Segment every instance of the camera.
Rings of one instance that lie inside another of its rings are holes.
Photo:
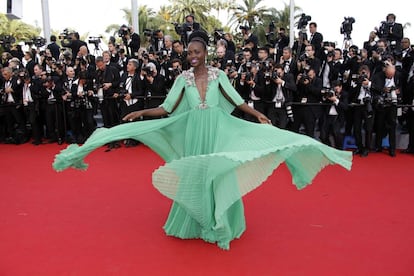
[[[102,36],[95,37],[91,36],[90,36],[88,40],[89,45],[90,44],[94,44],[97,49],[100,42],[101,44],[101,40]]]
[[[9,35],[1,35],[0,38],[0,45],[1,45],[5,48],[10,48],[11,45],[16,42],[15,38],[13,36]]]
[[[325,88],[321,90],[322,97],[325,101],[329,101],[329,97],[330,98],[336,95],[335,91],[333,89],[329,88]]]
[[[352,17],[344,17],[344,20],[341,25],[340,29],[340,33],[345,35],[348,38],[350,38],[351,33],[353,29],[353,28],[352,24],[355,23],[355,19]]]
[[[309,81],[310,79],[306,71],[304,72],[303,72],[300,79],[299,80],[300,83],[304,84],[305,81]]]
[[[299,19],[297,28],[299,29],[297,30],[304,30],[306,27],[308,23],[311,19],[311,16],[307,15],[303,13],[302,13],[300,18]]]
[[[216,43],[218,43],[216,42],[222,39],[224,39],[224,33],[223,29],[215,29],[213,33],[213,42]]]
[[[168,68],[170,75],[169,73],[170,79],[174,79],[182,73],[182,69],[178,67],[174,68],[170,67],[171,68]]]
[[[33,39],[26,41],[25,40],[25,45],[34,45],[39,48],[44,46],[46,43],[46,39],[42,37],[38,36],[39,37],[34,37]]]
[[[71,32],[66,28],[58,36],[61,42],[62,47],[70,47],[71,45],[72,36],[72,32]]]
[[[243,25],[239,26],[239,29],[242,30],[246,31],[250,29],[248,26],[244,26]]]
[[[308,57],[306,53],[303,53],[303,54],[298,57],[300,58],[298,58],[300,62],[307,61],[308,59]]]
[[[125,37],[131,33],[131,30],[127,25],[123,24],[118,31],[118,36],[122,38],[123,40],[127,38]]]
[[[366,96],[362,99],[364,104],[365,105],[368,116],[368,118],[371,118],[373,116],[373,112],[372,99],[370,95]]]
[[[154,31],[150,29],[144,29],[143,32],[144,35],[148,37],[152,37],[154,35]]]
[[[393,24],[390,23],[386,21],[382,21],[377,34],[379,38],[383,38],[388,39],[389,35],[390,35],[390,31],[393,25]]]
[[[141,69],[146,73],[147,77],[148,75],[151,76],[153,75],[153,68],[150,66],[146,66]]]

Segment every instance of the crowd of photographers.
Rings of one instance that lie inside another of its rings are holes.
[[[388,136],[388,155],[396,156],[396,143],[397,121],[409,134],[409,146],[403,152],[414,153],[413,64],[414,55],[409,39],[404,37],[402,25],[395,22],[395,15],[389,14],[379,28],[369,34],[369,38],[361,48],[351,44],[352,24],[356,21],[348,16],[341,25],[341,32],[344,36],[344,44],[341,48],[325,40],[310,16],[303,14],[298,23],[299,35],[291,49],[284,28],[276,29],[273,22],[269,25],[266,44],[261,46],[249,26],[240,26],[243,39],[240,46],[234,43],[231,34],[216,30],[212,36],[214,40],[214,54],[208,63],[225,71],[233,85],[248,104],[268,116],[275,126],[306,134],[342,150],[345,136],[355,137],[356,154],[367,156],[370,151],[383,151],[383,138]],[[187,38],[192,31],[202,29],[190,14],[183,24],[173,24],[181,39],[176,40],[159,30],[147,30],[140,36],[124,24],[118,32],[122,40],[121,45],[116,44],[114,39],[110,39],[108,49],[96,56],[89,53],[86,42],[79,40],[79,34],[65,31],[60,38],[66,50],[62,51],[56,43],[56,37],[51,37],[51,42],[44,51],[37,52],[35,48],[24,53],[12,49],[2,54],[2,66],[0,116],[0,138],[2,142],[20,144],[32,139],[33,144],[38,145],[45,142],[70,143],[83,143],[97,127],[96,116],[99,111],[102,115],[103,127],[110,127],[120,124],[123,116],[132,111],[158,106],[164,99],[177,76],[189,67],[186,57]],[[119,147],[121,142],[128,146],[137,145],[137,141],[127,140],[109,144],[108,150]],[[255,120],[235,109],[233,115],[248,120]],[[101,38],[91,38],[88,42],[98,47]]]

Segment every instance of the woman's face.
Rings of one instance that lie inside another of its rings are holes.
[[[187,57],[188,62],[190,63],[192,67],[197,67],[203,65],[204,65],[206,55],[206,51],[204,45],[200,42],[194,41],[189,44],[188,48]]]

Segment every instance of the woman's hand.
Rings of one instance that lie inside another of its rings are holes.
[[[132,112],[128,114],[124,117],[121,119],[124,121],[133,121],[140,118],[141,116],[142,118],[142,112],[140,111],[134,111],[136,112]]]
[[[260,123],[265,124],[272,124],[271,121],[271,120],[261,113],[259,114],[258,114],[257,118]]]

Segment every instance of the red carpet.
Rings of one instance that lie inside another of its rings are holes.
[[[0,276],[29,275],[264,275],[414,275],[414,184],[412,173],[414,157],[400,154],[394,159],[385,154],[371,154],[366,158],[356,157],[351,173],[337,166],[329,166],[317,177],[312,185],[301,191],[296,190],[285,167],[280,167],[265,184],[245,197],[247,229],[241,239],[231,242],[231,251],[222,251],[217,246],[198,240],[182,240],[166,236],[162,230],[171,202],[151,186],[151,172],[164,162],[146,147],[122,148],[106,154],[103,148],[94,152],[86,159],[90,166],[87,172],[71,170],[60,173],[53,172],[51,165],[54,155],[64,146],[50,145],[34,146],[27,144],[22,146],[0,145],[1,164],[0,215]]]

